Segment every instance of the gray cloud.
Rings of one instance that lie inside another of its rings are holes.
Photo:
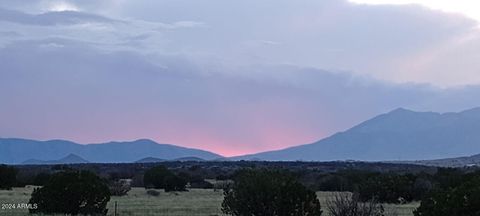
[[[9,37],[13,38],[14,37],[19,37],[23,35],[19,33],[14,31],[0,31],[0,36],[3,37]]]
[[[480,79],[468,72],[458,76],[459,71],[475,70],[480,67],[476,61],[471,60],[455,64],[455,72],[440,67],[433,69],[435,62],[444,62],[444,59],[436,59],[412,70],[408,67],[419,54],[435,52],[435,48],[450,44],[446,51],[459,48],[456,43],[474,32],[478,32],[475,21],[457,14],[448,14],[414,5],[394,6],[384,5],[380,6],[358,5],[339,0],[297,2],[288,0],[227,2],[218,0],[211,1],[146,1],[124,2],[115,5],[121,9],[104,12],[152,22],[175,22],[179,20],[195,20],[209,25],[208,30],[197,29],[190,31],[176,31],[164,35],[169,42],[163,50],[191,53],[206,53],[230,64],[285,63],[322,68],[348,70],[358,74],[365,74],[381,79],[396,82],[409,82],[428,83],[445,86],[480,83]],[[261,46],[251,41],[275,41],[279,46]],[[437,74],[450,74],[445,77]]]
[[[260,1],[186,0],[166,1],[67,1],[79,8],[77,12],[45,12],[42,1],[33,1],[28,6],[17,1],[0,1],[0,6],[8,9],[0,10],[0,96],[2,100],[0,119],[9,124],[0,124],[0,135],[36,138],[67,138],[82,142],[94,142],[118,139],[154,138],[158,141],[205,148],[223,153],[229,149],[228,143],[243,152],[259,151],[314,141],[378,114],[399,107],[418,110],[453,111],[479,106],[476,99],[480,93],[477,54],[480,35],[474,21],[457,15],[450,15],[416,6],[370,6],[350,4],[344,1],[302,1],[274,0]],[[453,88],[448,86],[472,84]]]
[[[11,136],[45,138],[68,138],[84,142],[101,141],[112,139],[134,139],[140,137],[149,137],[161,141],[200,147],[221,151],[230,147],[226,143],[238,146],[237,151],[248,152],[271,149],[316,140],[357,123],[374,115],[399,107],[421,110],[452,111],[480,105],[475,100],[480,90],[479,86],[444,90],[424,85],[401,85],[381,82],[367,77],[359,77],[345,72],[341,73],[286,65],[261,65],[241,67],[224,67],[220,74],[217,67],[212,68],[197,64],[182,56],[166,55],[151,57],[132,52],[119,51],[107,52],[83,42],[52,38],[47,40],[17,42],[0,49],[0,59],[3,63],[0,75],[0,95],[3,104],[0,110],[0,118],[9,123],[0,125],[0,134]]]
[[[102,16],[81,12],[73,11],[69,11],[49,12],[36,15],[29,14],[18,11],[13,10],[9,10],[0,8],[0,21],[14,22],[15,23],[30,25],[39,25],[43,26],[54,25],[68,25],[85,23],[92,22],[106,23],[115,22],[114,20]]]

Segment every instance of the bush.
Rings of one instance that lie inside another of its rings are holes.
[[[173,174],[165,177],[164,182],[164,190],[165,192],[178,191],[186,191],[186,184],[187,184],[186,180],[177,176]]]
[[[109,187],[110,193],[112,196],[122,196],[127,195],[127,193],[131,190],[131,186],[129,182],[127,180],[121,179],[119,180],[113,181],[109,183]]]
[[[145,187],[144,182],[144,174],[140,173],[139,173],[137,174],[136,174],[132,177],[131,186],[134,187]]]
[[[186,191],[186,184],[187,184],[186,180],[176,175],[169,170],[163,166],[156,166],[146,171],[144,177],[144,184],[146,188],[164,189],[166,192],[173,191]]]
[[[106,206],[110,198],[109,190],[106,184],[97,176],[93,173],[86,171],[67,171],[53,174],[44,187],[35,189],[32,194],[29,203],[38,207],[35,209],[30,209],[30,213],[57,214],[70,214],[75,215],[79,214],[90,215],[105,215],[107,212]]]
[[[42,186],[46,184],[50,178],[51,176],[51,174],[45,173],[40,173],[35,176],[33,181],[33,185],[38,186]]]
[[[4,189],[9,190],[16,184],[16,176],[17,172],[15,168],[4,165],[0,165],[0,189]]]
[[[200,175],[192,175],[184,172],[180,172],[178,175],[178,177],[182,178],[184,181],[188,182],[189,186],[189,188],[194,188],[211,189],[213,188],[213,184],[209,182],[205,181],[204,177],[203,177]]]
[[[145,172],[143,180],[144,180],[144,184],[146,188],[150,188],[163,189],[166,176],[173,175],[165,166],[157,166],[150,169]]]
[[[378,200],[379,202],[392,203],[396,203],[409,202],[414,199],[414,188],[415,180],[414,176],[408,175],[386,174],[379,174],[370,178],[360,186],[358,191],[360,200],[365,201],[371,200],[372,198]]]
[[[353,191],[353,189],[352,185],[348,180],[348,179],[340,175],[325,175],[318,179],[316,183],[316,188],[321,191]]]
[[[331,216],[386,216],[385,211],[383,206],[376,201],[372,200],[365,202],[361,202],[359,198],[358,194],[354,194],[344,193],[343,194],[337,193],[333,199],[327,201],[327,208]]]
[[[480,215],[480,178],[477,177],[458,186],[453,188],[442,189],[438,189],[432,192],[423,199],[419,208],[414,211],[414,216],[437,216],[441,215],[458,216],[467,216]]]
[[[224,194],[225,196],[222,205],[222,211],[226,214],[238,216],[251,215],[267,216],[271,215],[280,216],[318,216],[322,214],[321,208],[315,192],[309,190],[299,183],[295,178],[288,174],[280,171],[258,170],[241,170],[236,174],[233,185],[229,188],[225,189]]]
[[[203,180],[202,181],[196,182],[191,182],[190,184],[190,188],[194,188],[209,189],[213,189],[214,187],[215,186],[211,183],[207,181]]]
[[[146,193],[151,196],[159,196],[160,194],[161,193],[155,190],[147,190],[147,192]]]

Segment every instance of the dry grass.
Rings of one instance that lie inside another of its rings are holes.
[[[222,215],[220,210],[223,197],[222,191],[214,191],[210,189],[193,189],[188,192],[167,193],[160,191],[160,196],[149,196],[144,188],[132,188],[127,196],[119,197],[113,197],[108,205],[109,215],[113,215],[114,211],[114,203],[117,202],[117,215],[121,216],[128,215],[136,215],[147,216],[151,215],[170,216],[203,216]],[[4,191],[0,190],[0,203],[10,203],[14,204],[23,203],[27,203],[33,188],[15,188],[10,191]],[[412,210],[418,206],[418,203],[403,205],[386,205],[387,208],[395,210],[399,216],[412,216]],[[4,210],[0,209],[0,215],[11,216],[24,215],[28,215],[28,210],[24,209],[14,209]],[[331,192],[316,192],[325,212],[326,201],[335,194]]]

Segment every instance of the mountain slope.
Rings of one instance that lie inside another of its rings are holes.
[[[390,163],[393,163],[411,164],[418,165],[434,166],[441,167],[455,167],[476,166],[480,166],[480,154],[469,156],[451,158],[440,159],[428,160],[404,161],[394,161]]]
[[[159,144],[150,140],[144,139],[128,142],[113,142],[98,144],[91,144],[83,145],[68,141],[59,140],[41,141],[22,139],[0,138],[0,163],[17,164],[33,158],[37,160],[46,161],[55,160],[69,154],[75,154],[91,162],[108,162],[112,163],[123,162],[130,162],[138,160],[139,158],[154,157],[169,160],[184,157],[197,157],[207,159],[215,159],[221,157],[220,155],[206,151],[188,148],[167,144]]]
[[[235,160],[257,158],[263,160],[304,160],[308,161],[351,160],[377,161],[394,160],[425,160],[443,158],[457,157],[480,152],[480,108],[476,108],[457,113],[446,113],[442,114],[431,112],[416,112],[404,109],[397,109],[388,113],[380,115],[362,123],[344,132],[338,133],[317,142],[276,151],[272,151],[231,158]]]
[[[153,163],[162,162],[166,161],[166,160],[153,157],[145,157],[147,158],[143,158],[134,162],[135,163]]]
[[[50,160],[48,161],[33,159],[28,160],[23,162],[22,164],[75,164],[88,163],[90,162],[86,160],[77,155],[73,154],[70,154],[58,160]]]

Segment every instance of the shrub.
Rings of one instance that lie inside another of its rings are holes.
[[[190,182],[190,188],[194,188],[209,189],[213,189],[214,187],[215,186],[211,183],[207,181],[203,180],[202,181]]]
[[[16,176],[17,172],[15,168],[4,165],[0,165],[0,189],[4,189],[9,190],[16,184]]]
[[[160,194],[161,193],[155,190],[147,190],[147,192],[146,193],[151,196],[159,196]]]
[[[109,186],[110,194],[113,196],[122,196],[127,195],[127,193],[131,190],[131,186],[129,182],[127,180],[121,179],[120,180],[112,181],[110,182],[108,186]]]
[[[156,166],[146,171],[144,177],[144,184],[146,188],[164,189],[166,192],[173,191],[185,191],[187,183],[185,179],[181,178],[173,173],[164,166]]]
[[[438,189],[432,192],[423,199],[419,208],[414,211],[414,216],[437,216],[441,215],[458,216],[467,216],[480,215],[480,178],[477,177],[458,186],[453,188],[442,189]]]
[[[318,179],[316,183],[316,188],[321,191],[353,191],[353,187],[352,187],[350,182],[348,182],[347,178],[344,177],[340,175],[325,175]]]
[[[177,176],[173,174],[165,177],[164,182],[164,188],[165,192],[178,191],[186,191],[186,184],[187,184],[186,180]]]
[[[146,171],[144,175],[144,184],[146,188],[150,188],[163,189],[166,176],[173,175],[165,166],[156,166]]]
[[[40,186],[42,186],[46,184],[50,178],[51,176],[51,174],[45,173],[40,173],[36,175],[33,180],[33,185]]]
[[[35,189],[32,194],[29,203],[38,207],[35,209],[30,209],[30,213],[57,214],[70,214],[75,215],[79,214],[90,215],[105,215],[107,212],[106,206],[110,198],[109,190],[106,184],[97,176],[93,173],[86,171],[66,171],[54,174],[53,174],[44,187]]]
[[[318,216],[322,214],[321,208],[315,192],[309,190],[302,185],[293,177],[289,174],[280,171],[260,170],[242,170],[237,173],[232,186],[224,190],[224,200],[222,204],[222,211],[226,214],[238,216],[250,215],[267,216],[273,215],[278,216]]]
[[[385,211],[383,206],[376,201],[372,200],[365,202],[361,202],[359,198],[358,194],[342,193],[336,193],[333,199],[327,201],[327,208],[331,216],[386,216]]]
[[[378,200],[379,202],[394,203],[400,203],[405,201],[409,202],[414,199],[414,186],[415,180],[414,176],[408,175],[386,174],[380,174],[375,176],[371,177],[361,185],[360,185],[358,190],[360,201],[367,201],[373,199],[371,198]]]

